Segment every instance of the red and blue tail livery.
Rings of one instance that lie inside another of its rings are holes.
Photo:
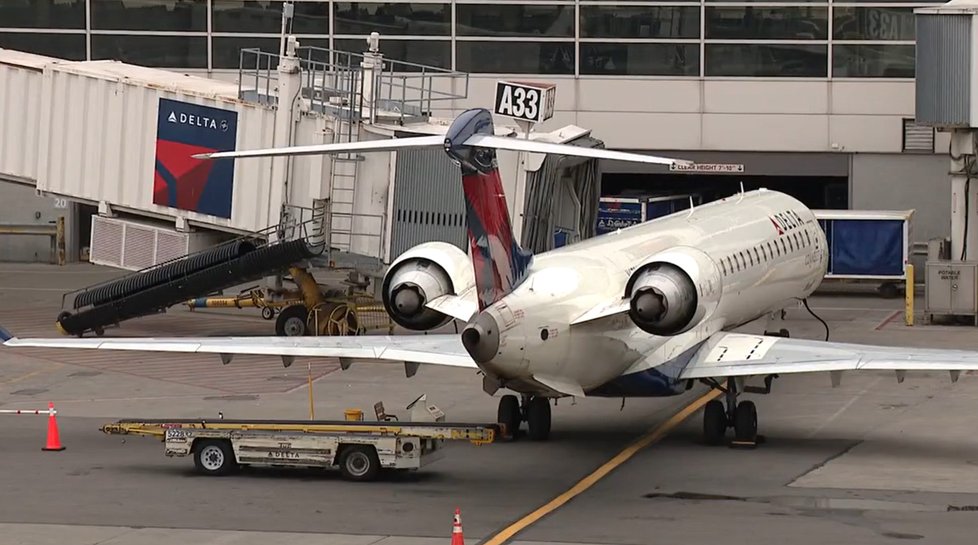
[[[234,161],[204,161],[191,157],[196,154],[235,150],[237,135],[237,112],[162,98],[159,105],[153,199],[154,204],[226,218],[231,218],[233,186]]]
[[[444,144],[446,153],[460,164],[466,209],[466,218],[480,311],[512,292],[523,281],[532,258],[532,254],[520,247],[515,239],[494,149],[464,145],[474,135],[492,136],[494,131],[491,114],[486,109],[473,109],[465,112],[454,121],[447,132]]]

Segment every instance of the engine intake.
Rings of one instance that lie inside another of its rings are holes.
[[[448,243],[432,242],[417,246],[404,253],[391,266],[384,278],[382,289],[383,303],[387,312],[398,325],[413,330],[429,330],[446,324],[452,317],[426,307],[428,303],[442,296],[457,294],[471,282],[471,266],[465,253]]]

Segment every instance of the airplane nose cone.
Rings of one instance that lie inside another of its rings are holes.
[[[466,327],[462,333],[462,344],[476,363],[486,363],[492,360],[497,354],[499,347],[499,330],[496,322],[492,316],[484,312],[478,315],[475,321]]]
[[[659,319],[665,310],[665,306],[664,301],[661,295],[651,290],[647,290],[636,297],[634,303],[636,314],[643,319],[651,321]]]

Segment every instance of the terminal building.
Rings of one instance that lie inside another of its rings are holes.
[[[949,234],[948,137],[914,122],[915,23],[913,9],[928,3],[844,1],[775,1],[758,4],[720,0],[672,1],[542,0],[538,2],[419,1],[353,2],[298,0],[288,31],[303,45],[362,53],[371,32],[378,32],[385,59],[467,73],[466,88],[456,99],[434,103],[432,114],[449,118],[467,107],[492,107],[497,80],[514,79],[556,84],[554,116],[534,130],[546,131],[568,126],[584,127],[607,148],[676,156],[697,162],[694,170],[672,173],[665,167],[617,163],[600,164],[600,194],[606,196],[692,195],[701,203],[745,188],[766,187],[795,195],[814,209],[914,209],[912,240],[919,242]],[[0,3],[0,47],[77,61],[111,59],[234,83],[241,76],[242,47],[279,52],[283,3],[260,0],[8,0]],[[24,222],[56,213],[64,201],[38,198],[25,184],[0,184],[0,213],[6,221]],[[13,242],[0,240],[0,250],[14,256]],[[82,240],[88,227],[80,218],[74,227]]]

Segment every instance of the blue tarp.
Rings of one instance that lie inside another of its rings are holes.
[[[904,259],[903,220],[839,220],[820,220],[827,236],[830,253],[830,259],[828,273],[837,275],[900,276],[904,274]]]

